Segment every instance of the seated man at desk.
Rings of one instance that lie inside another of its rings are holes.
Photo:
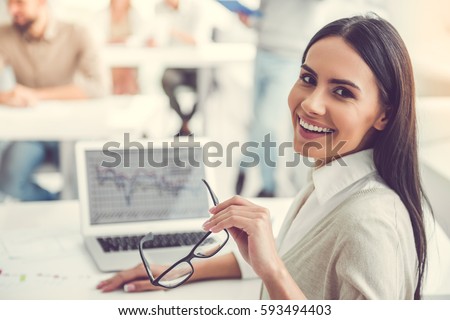
[[[16,83],[9,91],[0,92],[0,104],[16,107],[27,107],[35,104],[40,100],[55,99],[59,100],[92,98],[104,95],[106,91],[105,78],[100,67],[99,55],[89,36],[87,30],[73,24],[57,20],[52,14],[46,0],[8,0],[7,5],[13,24],[0,27],[0,70],[8,65],[13,71]],[[49,155],[58,154],[57,142],[25,141],[11,143],[3,153],[0,171],[0,189],[6,194],[23,201],[55,200],[58,196],[41,187],[33,181],[33,174]]]
[[[203,1],[195,0],[163,0],[155,5],[156,18],[155,25],[155,38],[148,44],[155,46],[196,45],[200,43],[209,41],[211,37],[212,29],[206,24],[204,12]],[[182,120],[182,125],[180,131],[180,135],[189,135],[190,131],[188,127],[188,122],[196,111],[197,103],[196,101],[189,112],[182,111],[181,102],[177,96],[177,90],[182,86],[188,87],[195,91],[197,90],[197,69],[193,68],[169,68],[165,70],[162,79],[162,84],[164,91],[169,98],[171,108],[175,110]]]

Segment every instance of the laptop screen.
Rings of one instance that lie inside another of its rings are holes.
[[[175,150],[171,148],[162,148],[158,149],[144,149],[115,150],[106,154],[103,150],[85,150],[86,161],[88,201],[91,225],[164,220],[207,218],[209,206],[207,192],[201,179],[205,177],[205,173],[201,148],[179,148]]]

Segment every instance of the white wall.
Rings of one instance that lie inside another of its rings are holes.
[[[408,17],[408,21],[407,28],[410,52],[412,57],[415,70],[417,91],[419,96],[450,96],[450,20],[447,13],[450,12],[450,1],[446,0],[422,0],[418,1],[411,1],[414,5],[413,15]]]
[[[450,20],[447,15],[450,10],[450,1],[446,0],[396,0],[392,1],[384,0],[323,0],[320,18],[323,23],[339,18],[356,14],[363,14],[372,11],[387,19],[396,27],[406,44],[412,59],[416,77],[417,92],[419,96],[450,96],[450,40]]]

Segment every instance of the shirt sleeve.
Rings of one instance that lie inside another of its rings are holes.
[[[77,70],[74,80],[75,85],[79,86],[86,94],[90,98],[97,98],[105,96],[108,91],[108,80],[106,68],[101,58],[100,49],[98,45],[89,34],[86,29],[80,26],[76,26],[76,32],[79,43],[78,61]]]

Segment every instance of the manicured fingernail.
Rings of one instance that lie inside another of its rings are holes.
[[[131,292],[135,290],[135,288],[136,290],[135,285],[131,284],[125,284],[123,288],[125,292]]]

